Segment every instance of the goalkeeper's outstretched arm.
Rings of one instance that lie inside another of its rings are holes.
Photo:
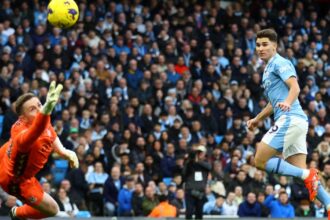
[[[53,144],[54,148],[54,150],[58,155],[64,159],[68,160],[72,168],[78,168],[79,166],[79,162],[75,152],[67,149],[63,146],[59,138],[57,136]]]
[[[24,152],[28,152],[33,142],[37,140],[37,139],[42,133],[50,123],[50,115],[54,108],[59,98],[61,91],[63,87],[60,83],[56,88],[56,84],[54,80],[50,85],[47,95],[46,103],[44,104],[34,120],[33,123],[30,128],[22,132],[20,136],[17,139],[17,143],[18,145],[22,145],[26,146],[24,148],[20,148],[20,151]]]

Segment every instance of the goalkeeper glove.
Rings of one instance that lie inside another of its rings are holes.
[[[41,110],[42,114],[49,115],[51,114],[59,98],[61,91],[63,88],[63,87],[60,83],[56,88],[56,84],[55,81],[52,81],[49,88],[49,92],[48,90],[46,101]]]
[[[66,157],[70,164],[70,167],[75,169],[78,168],[79,168],[79,163],[76,153],[70,150],[66,150],[65,153]]]

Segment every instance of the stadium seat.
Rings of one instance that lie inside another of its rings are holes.
[[[54,161],[54,168],[53,166],[52,171],[53,179],[55,184],[59,184],[65,177],[69,164],[68,166],[68,161],[66,160],[59,159]]]
[[[0,115],[0,135],[1,137],[3,127],[4,115]]]
[[[223,139],[224,136],[220,135],[217,135],[214,137],[216,144],[220,144]]]
[[[164,177],[166,178],[163,178],[163,182],[167,185],[165,186],[169,186],[172,181],[172,178],[168,177]]]
[[[91,218],[91,213],[88,211],[80,211],[74,216],[77,218]]]

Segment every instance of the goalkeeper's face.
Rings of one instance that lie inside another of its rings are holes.
[[[34,97],[24,103],[23,106],[22,116],[29,122],[31,123],[39,112],[41,111],[42,105],[40,101],[37,97]]]

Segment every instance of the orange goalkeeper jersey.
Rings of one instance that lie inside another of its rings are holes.
[[[19,120],[12,126],[11,133],[11,139],[3,146],[6,150],[2,163],[4,169],[7,174],[14,182],[28,179],[35,176],[44,166],[47,161],[49,156],[53,150],[53,143],[56,137],[56,134],[50,122],[50,116],[39,113],[34,120],[32,124],[27,124],[21,120]]]

